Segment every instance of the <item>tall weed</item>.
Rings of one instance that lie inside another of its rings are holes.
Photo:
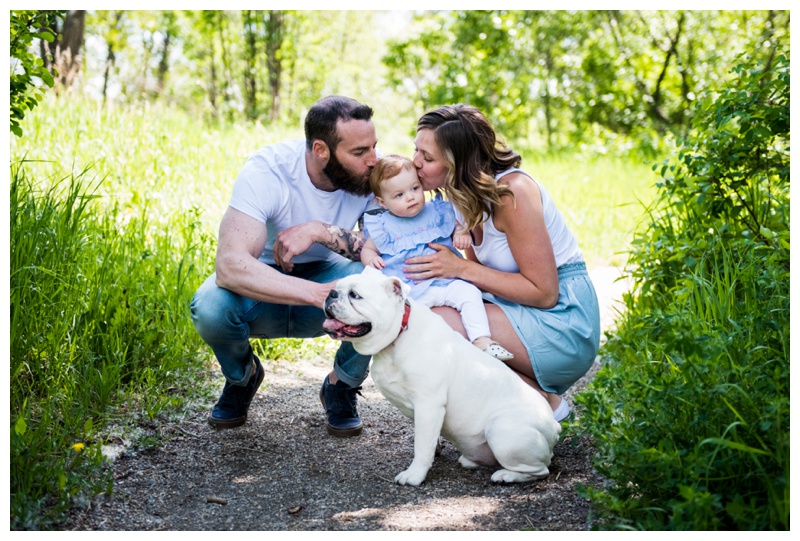
[[[608,362],[577,400],[586,414],[579,423],[597,442],[597,469],[609,480],[606,488],[583,488],[593,504],[598,527],[643,529],[754,530],[789,529],[789,151],[789,111],[788,58],[780,57],[766,68],[742,57],[735,86],[701,103],[693,134],[684,140],[676,162],[659,168],[664,179],[656,202],[648,208],[649,225],[634,241],[629,270],[637,285],[626,298],[627,310],[601,353]]]
[[[186,307],[199,274],[206,274],[209,266],[197,256],[210,249],[210,238],[200,232],[196,215],[173,218],[171,229],[152,231],[146,215],[122,216],[117,208],[107,206],[97,191],[102,181],[88,177],[89,169],[50,183],[35,183],[27,176],[25,162],[11,166],[10,226],[10,309],[11,501],[12,526],[17,529],[46,527],[72,501],[109,489],[109,480],[98,467],[103,462],[98,431],[108,422],[110,413],[128,397],[136,397],[143,415],[157,416],[166,406],[176,407],[193,394],[193,374],[202,369],[202,364],[188,362],[199,341],[188,320]],[[144,383],[153,381],[156,373],[160,392],[151,393]]]
[[[659,307],[644,312],[631,305],[603,352],[611,360],[578,400],[586,414],[583,422],[591,432],[600,449],[599,471],[614,483],[607,492],[587,491],[608,524],[647,529],[781,529],[788,527],[789,449],[789,390],[788,281],[776,275],[774,267],[765,266],[762,256],[755,251],[709,255],[709,274],[689,273],[681,283],[690,294],[664,295]]]

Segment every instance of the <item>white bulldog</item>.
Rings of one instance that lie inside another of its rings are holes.
[[[459,463],[466,468],[502,466],[491,476],[492,482],[505,483],[523,482],[546,477],[561,429],[544,397],[527,385],[506,365],[471,344],[427,307],[407,298],[408,287],[396,278],[387,277],[369,266],[362,273],[341,279],[325,301],[326,320],[323,328],[332,338],[351,341],[359,353],[372,356],[372,377],[381,394],[414,422],[414,458],[409,468],[394,477],[397,484],[420,485],[432,465],[440,433],[462,453]]]

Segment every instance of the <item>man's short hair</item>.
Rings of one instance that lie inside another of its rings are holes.
[[[321,99],[312,106],[305,119],[305,126],[306,146],[308,150],[312,149],[313,141],[318,139],[323,141],[329,148],[331,152],[335,151],[341,139],[337,130],[337,121],[342,120],[370,120],[373,114],[372,108],[348,97],[332,95]]]

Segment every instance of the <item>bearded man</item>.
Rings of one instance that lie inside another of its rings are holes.
[[[250,343],[250,338],[311,338],[323,335],[324,301],[339,278],[361,272],[360,252],[365,240],[362,233],[353,230],[365,211],[376,207],[367,182],[376,161],[377,136],[371,108],[345,96],[329,96],[318,101],[309,111],[305,120],[305,140],[284,141],[262,147],[246,161],[234,184],[232,198],[220,224],[215,272],[199,287],[191,303],[191,314],[196,330],[213,351],[226,381],[220,397],[207,419],[214,428],[232,428],[245,424],[250,404],[264,377],[264,370]],[[336,352],[333,369],[321,385],[320,397],[327,416],[326,427],[329,434],[341,437],[360,435],[363,426],[357,411],[356,393],[367,376],[370,357],[358,354],[347,341]]]

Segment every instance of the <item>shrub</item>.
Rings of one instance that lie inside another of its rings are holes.
[[[789,61],[781,55],[769,66],[759,66],[745,56],[734,70],[738,76],[733,86],[701,102],[692,134],[682,141],[676,162],[661,165],[660,195],[648,211],[651,223],[635,241],[629,262],[635,288],[626,298],[627,311],[602,351],[607,364],[577,401],[585,412],[580,424],[597,442],[596,468],[609,480],[606,487],[582,489],[595,506],[598,527],[649,529],[789,529]]]

